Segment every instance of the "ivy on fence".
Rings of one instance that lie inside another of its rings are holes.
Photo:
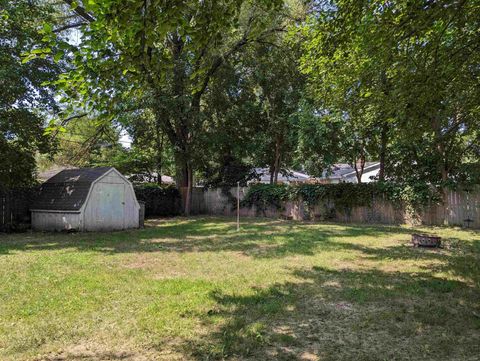
[[[284,209],[286,201],[302,201],[308,213],[315,205],[332,203],[336,209],[349,212],[353,207],[364,206],[370,206],[375,199],[382,198],[390,201],[399,207],[405,207],[407,211],[414,212],[422,207],[441,202],[440,190],[423,183],[405,185],[387,182],[358,184],[352,183],[324,184],[300,184],[290,185],[280,184],[276,185],[266,184],[257,184],[251,186],[242,202],[242,206],[250,207],[255,206],[260,210],[264,210],[269,207],[273,207],[277,209]]]

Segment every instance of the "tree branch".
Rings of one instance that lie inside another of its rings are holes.
[[[62,119],[61,126],[63,126],[65,125],[69,122],[74,119],[76,119],[84,117],[88,115],[87,113],[82,113],[80,114],[71,116],[63,120]]]
[[[85,25],[89,24],[88,23],[84,21],[79,21],[81,22],[78,22],[66,25],[53,30],[54,33],[58,33],[69,29],[79,27]]]
[[[96,20],[94,16],[89,13],[84,7],[77,4],[77,5],[73,10],[77,15],[81,17],[85,20],[89,22],[93,22]],[[73,5],[74,1],[75,0],[62,0],[66,3],[71,6]]]

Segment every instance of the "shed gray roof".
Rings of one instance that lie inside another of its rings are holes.
[[[93,182],[102,176],[113,167],[98,167],[96,168],[66,169],[60,172],[46,181],[40,188],[39,194],[33,203],[31,209],[42,210],[75,211],[79,211],[86,200],[91,186]]]

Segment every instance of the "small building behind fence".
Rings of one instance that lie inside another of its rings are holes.
[[[104,231],[119,230],[139,227],[139,211],[140,207],[131,183],[119,172],[114,167],[99,167],[97,168],[69,169],[60,172],[43,183],[31,209],[32,214],[31,221],[33,230],[56,231],[67,230],[90,231]]]

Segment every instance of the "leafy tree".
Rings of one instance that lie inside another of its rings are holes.
[[[256,153],[258,164],[262,166],[267,165],[270,170],[271,178],[270,183],[277,183],[278,175],[281,170],[288,168],[293,164],[297,135],[296,133],[298,118],[296,117],[304,85],[303,78],[298,71],[296,49],[289,46],[280,38],[269,44],[263,44],[253,53],[252,70],[257,86],[256,91],[260,108],[260,115],[263,119],[264,128],[262,133],[255,138],[258,146]]]
[[[129,174],[134,174],[147,179],[151,182],[162,183],[161,175],[168,174],[174,174],[174,168],[172,148],[167,137],[159,126],[156,117],[149,108],[127,113],[121,116],[119,120],[132,139],[131,149],[127,150],[118,156],[114,161],[118,168]]]
[[[398,177],[416,177],[422,180],[445,185],[458,179],[466,164],[470,164],[473,175],[480,155],[480,122],[478,100],[480,96],[480,88],[477,83],[480,76],[480,56],[478,51],[480,44],[478,33],[480,26],[480,4],[476,1],[442,1],[425,4],[418,2],[408,7],[404,5],[399,7],[400,13],[391,16],[402,20],[401,24],[395,28],[395,38],[399,44],[392,69],[398,108],[397,112],[399,131],[396,138],[398,146],[406,151],[398,153],[397,161],[391,165],[392,172]]]
[[[338,158],[348,162],[355,168],[359,182],[366,157],[378,157],[380,161],[380,179],[384,179],[384,172],[389,132],[392,126],[393,99],[388,96],[391,92],[391,81],[387,72],[390,56],[383,51],[382,45],[387,48],[393,45],[389,38],[385,35],[382,28],[378,29],[376,18],[372,13],[368,3],[348,1],[330,1],[323,5],[318,16],[312,16],[300,32],[307,40],[302,44],[304,52],[301,61],[301,70],[309,76],[310,90],[318,113],[328,115],[321,120],[325,122],[332,121],[337,123],[337,130],[342,133],[338,138],[341,146],[335,148]]]
[[[111,124],[101,124],[99,127],[97,120],[86,116],[72,119],[59,131],[52,134],[52,138],[55,139],[55,147],[52,149],[54,154],[49,154],[48,156],[38,157],[38,161],[40,168],[47,169],[54,166],[69,167],[90,167],[112,165],[116,165],[113,161],[118,153],[124,152],[124,149],[119,142],[120,131]]]
[[[312,93],[318,108],[338,113],[348,122],[353,122],[368,143],[371,156],[379,156],[382,165],[380,178],[384,177],[384,169],[390,178],[411,179],[420,177],[424,181],[444,184],[456,178],[463,164],[478,159],[478,72],[480,39],[478,35],[479,21],[479,3],[474,1],[404,1],[386,2],[378,0],[368,1],[339,0],[323,2],[319,12],[315,13],[301,32],[306,40],[303,48],[302,69],[309,77]]]
[[[161,128],[173,146],[178,185],[191,187],[194,169],[193,158],[197,151],[194,146],[197,134],[201,131],[204,119],[201,110],[202,100],[212,78],[224,62],[252,42],[283,29],[276,19],[274,8],[280,6],[282,2],[273,0],[253,1],[242,0],[232,1],[187,1],[170,3],[140,0],[128,1],[65,1],[89,24],[82,27],[82,38],[78,46],[66,43],[58,43],[58,39],[52,38],[61,50],[57,55],[69,57],[75,64],[75,70],[66,75],[58,82],[67,96],[79,102],[71,107],[89,106],[106,115],[107,121],[120,112],[126,111],[124,100],[149,98],[151,108]],[[188,215],[190,203],[187,196],[186,211]],[[83,101],[88,93],[88,101]]]
[[[254,156],[257,145],[255,140],[257,135],[263,131],[263,125],[260,112],[261,112],[255,92],[256,85],[251,76],[251,69],[240,59],[233,59],[222,67],[214,78],[208,91],[205,95],[205,130],[198,138],[198,148],[202,148],[202,157],[198,159],[200,172],[199,176],[207,186],[219,186],[224,187],[233,186],[240,182],[244,184],[255,175],[252,173],[256,160]]]
[[[338,160],[338,156],[340,152],[340,143],[341,123],[333,119],[326,113],[319,112],[313,104],[312,100],[304,97],[300,102],[297,114],[298,120],[297,140],[295,152],[295,162],[298,168],[303,167],[306,172],[311,175],[317,177],[321,177],[326,169],[327,170]]]
[[[58,65],[43,56],[39,46],[42,42],[42,25],[45,20],[53,21],[56,14],[55,9],[46,2],[21,0],[15,1],[0,0],[0,83],[0,186],[13,187],[31,184],[35,179],[34,174],[36,169],[35,156],[37,152],[46,153],[50,151],[52,144],[48,136],[43,135],[47,116],[58,111],[58,107],[55,100],[53,89],[42,85],[45,81],[54,80],[61,69]],[[36,52],[39,56],[27,63],[22,62],[23,54],[31,51]]]
[[[203,163],[203,174],[210,185],[234,185],[239,181],[243,184],[254,176],[253,167],[268,167],[271,171],[271,183],[276,182],[280,171],[292,167],[296,140],[296,116],[304,84],[303,76],[299,73],[296,61],[298,56],[298,47],[292,46],[286,42],[284,33],[276,33],[257,41],[240,56],[234,57],[217,73],[205,95],[205,132],[199,147],[203,150],[208,149],[208,155]],[[290,14],[301,14],[302,6],[291,10]],[[289,25],[293,20],[285,18],[285,26]]]

